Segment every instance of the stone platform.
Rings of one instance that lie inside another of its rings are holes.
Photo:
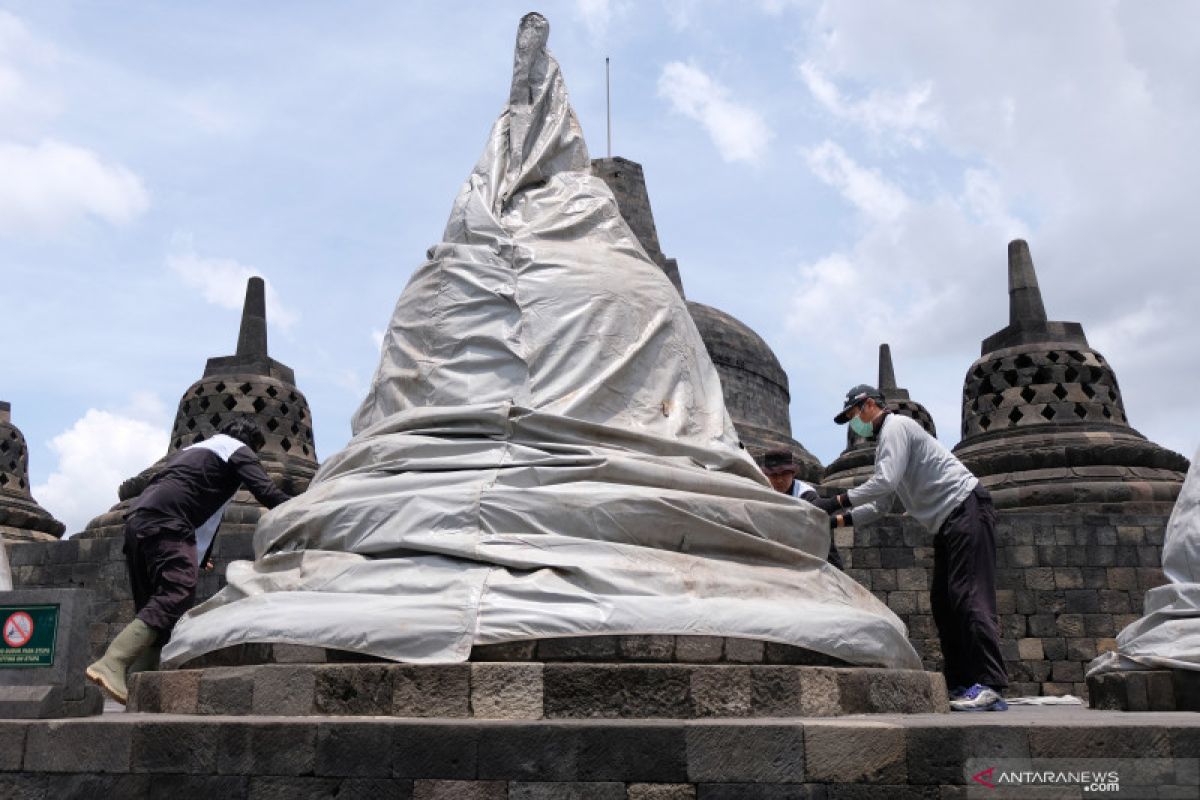
[[[1089,695],[1091,707],[1097,709],[1123,711],[1183,711],[1200,712],[1200,671],[1190,670],[1147,670],[1106,673],[1088,678]]]
[[[32,800],[83,798],[269,800],[364,799],[465,800],[850,800],[861,798],[964,800],[969,797],[1089,797],[1078,786],[1051,794],[1006,794],[971,783],[971,776],[996,763],[1063,769],[1099,762],[1121,771],[1122,791],[1101,796],[1199,798],[1195,768],[1200,752],[1200,715],[1102,712],[1073,707],[1015,708],[1006,713],[715,721],[645,720],[495,721],[331,718],[327,717],[199,717],[121,713],[88,720],[49,721],[0,721],[0,797]],[[1157,764],[1149,785],[1137,786],[1135,764]]]
[[[150,672],[136,675],[131,681],[129,710],[141,712],[203,715],[368,716],[547,720],[584,719],[823,717],[859,714],[945,712],[948,702],[942,675],[910,670],[776,665],[515,663],[511,662],[417,665],[378,662],[333,664],[273,664]]]

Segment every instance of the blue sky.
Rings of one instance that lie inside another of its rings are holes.
[[[1184,2],[937,3],[762,0],[755,2],[581,0],[540,4],[593,156],[605,155],[604,56],[613,58],[613,153],[643,163],[663,250],[678,259],[689,298],[719,307],[753,326],[774,347],[791,379],[794,435],[827,464],[839,453],[844,433],[828,421],[847,385],[874,379],[877,343],[891,342],[899,382],[930,408],[946,445],[958,442],[960,384],[984,337],[1006,324],[1005,251],[1010,238],[1029,239],[1051,318],[1079,321],[1119,374],[1133,426],[1190,457],[1200,443],[1190,406],[1200,390],[1191,313],[1200,303],[1194,245],[1200,116],[1200,7]],[[0,1],[0,280],[7,336],[0,350],[0,391],[30,443],[34,496],[75,530],[114,501],[116,484],[164,452],[176,402],[210,357],[232,353],[245,277],[260,273],[270,282],[271,354],[293,367],[312,407],[320,456],[340,450],[378,357],[378,338],[408,277],[440,235],[449,209],[507,95],[514,32],[527,3],[58,3]]]

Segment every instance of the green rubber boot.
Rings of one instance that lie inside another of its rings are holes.
[[[141,620],[136,618],[124,628],[112,642],[101,659],[88,666],[85,673],[89,680],[98,685],[112,698],[123,705],[127,702],[128,692],[126,680],[127,670],[144,652],[152,647],[157,639],[157,632]]]
[[[135,673],[149,671],[156,671],[159,667],[162,647],[152,646],[141,652],[127,670],[127,676],[131,676]]]

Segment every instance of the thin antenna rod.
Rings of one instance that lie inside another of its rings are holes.
[[[610,77],[610,59],[606,56],[605,62],[606,70],[606,114],[607,136],[607,152],[608,158],[612,158],[611,137],[611,100]]]

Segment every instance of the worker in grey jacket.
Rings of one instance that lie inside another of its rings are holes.
[[[934,533],[934,569],[931,593],[931,606],[944,658],[944,669],[953,711],[1001,711],[1008,708],[1000,693],[1009,681],[1000,651],[995,591],[995,511],[989,493],[959,460],[911,418],[889,412],[879,391],[868,385],[859,385],[848,391],[843,410],[834,418],[837,424],[849,423],[860,437],[877,439],[874,473],[867,482],[833,498],[822,498],[815,503],[832,515],[834,528],[873,521],[887,512],[896,496],[909,514]]]

